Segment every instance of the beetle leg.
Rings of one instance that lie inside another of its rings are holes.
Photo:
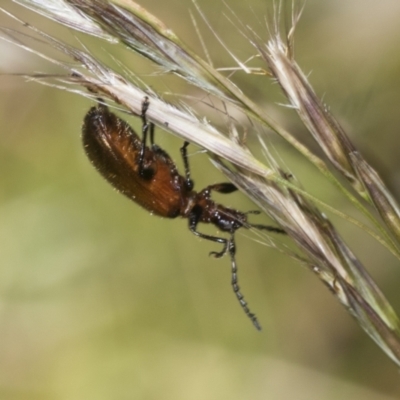
[[[153,148],[154,146],[154,137],[155,127],[154,123],[150,122],[149,124],[150,128],[150,143]]]
[[[210,185],[205,189],[216,191],[216,192],[224,194],[228,194],[234,192],[238,190],[236,186],[233,184],[229,182],[223,182],[225,183],[212,184],[214,185]]]
[[[184,165],[185,173],[185,185],[187,189],[188,190],[192,190],[194,187],[194,182],[190,177],[190,171],[187,153],[187,148],[190,142],[184,141],[184,143],[180,150]]]
[[[223,248],[221,252],[217,252],[213,251],[208,254],[215,256],[213,257],[220,258],[227,252],[228,248],[228,239],[209,235],[201,233],[196,230],[199,220],[201,212],[195,207],[191,213],[189,217],[189,228],[192,233],[201,238],[215,242],[223,244]]]
[[[144,158],[147,138],[147,134],[150,126],[150,140],[152,145],[154,145],[154,124],[148,122],[146,117],[146,113],[149,106],[149,101],[147,95],[142,102],[142,111],[140,116],[142,120],[142,143],[139,155],[139,174],[143,177],[146,173],[144,166]]]

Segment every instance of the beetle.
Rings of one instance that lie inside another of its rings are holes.
[[[150,103],[147,95],[142,102],[141,118],[142,122],[142,140],[126,122],[111,112],[102,99],[98,99],[98,105],[91,108],[85,116],[82,129],[82,141],[87,156],[99,173],[117,190],[139,205],[153,214],[172,219],[178,216],[189,219],[189,230],[198,237],[223,244],[222,250],[209,252],[218,259],[228,252],[231,262],[231,286],[242,308],[257,329],[261,327],[255,314],[251,312],[239,288],[237,275],[235,233],[239,229],[252,227],[278,233],[285,234],[284,230],[271,226],[250,224],[247,217],[249,213],[258,213],[257,211],[243,212],[224,206],[213,201],[211,197],[212,192],[228,194],[238,190],[236,186],[227,182],[209,185],[199,192],[194,191],[194,182],[191,178],[187,154],[187,148],[189,144],[186,140],[180,150],[184,165],[185,175],[181,176],[174,162],[167,152],[154,143],[154,123],[148,122],[146,114]],[[197,228],[199,223],[213,224],[221,231],[229,234],[229,238],[213,236],[199,232]],[[150,147],[146,146],[148,134],[150,138]]]

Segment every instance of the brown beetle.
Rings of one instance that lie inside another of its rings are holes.
[[[184,142],[181,151],[185,169],[185,176],[180,175],[174,162],[166,152],[154,143],[154,124],[147,122],[146,112],[150,104],[146,96],[142,104],[143,139],[141,140],[131,127],[124,121],[111,112],[101,99],[97,107],[92,107],[85,116],[82,131],[82,139],[87,156],[95,167],[116,189],[153,214],[169,218],[183,217],[189,219],[189,228],[191,232],[202,238],[223,244],[223,249],[219,252],[211,252],[210,255],[220,258],[226,253],[230,254],[232,269],[232,286],[235,294],[245,312],[259,331],[261,328],[256,316],[249,309],[238,286],[234,233],[241,227],[253,227],[279,233],[285,233],[282,229],[264,225],[253,225],[248,223],[247,214],[214,202],[211,198],[212,191],[227,194],[238,190],[232,183],[221,183],[208,186],[199,192],[193,191],[194,183],[191,179],[187,155],[188,142]],[[200,222],[213,224],[222,231],[230,233],[229,239],[205,234],[197,231],[197,226]],[[151,147],[146,147],[146,140],[149,132]]]

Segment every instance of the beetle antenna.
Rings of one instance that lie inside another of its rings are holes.
[[[286,234],[286,231],[280,228],[267,225],[257,224],[251,224],[247,222],[245,226],[245,227],[250,228],[254,228],[260,230],[265,230],[276,233],[282,234]],[[257,210],[252,210],[244,212],[245,215],[253,214],[257,215],[261,214],[261,211]]]
[[[232,233],[228,243],[228,250],[231,260],[231,273],[232,277],[231,284],[234,292],[242,308],[246,314],[251,320],[256,329],[260,331],[261,330],[261,326],[255,314],[251,312],[248,306],[246,301],[244,300],[244,296],[241,294],[240,289],[238,282],[237,267],[235,258],[236,248],[234,238],[234,233]]]
[[[254,228],[260,230],[265,230],[271,232],[282,234],[287,234],[286,231],[280,228],[272,226],[259,224],[249,224],[247,225],[251,228]]]
[[[245,216],[246,215],[252,214],[257,215],[261,214],[261,211],[257,210],[252,210],[244,212]]]

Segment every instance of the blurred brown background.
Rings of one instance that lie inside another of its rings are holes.
[[[398,368],[374,344],[314,276],[287,257],[248,238],[246,232],[237,236],[240,285],[263,326],[262,334],[255,331],[239,307],[230,287],[230,265],[227,256],[220,260],[208,257],[208,252],[220,247],[192,236],[185,220],[165,220],[152,216],[111,189],[86,160],[80,141],[81,119],[92,104],[81,96],[26,82],[23,78],[1,75],[0,84],[0,399],[162,399],[166,400],[219,399],[395,399],[400,395]],[[371,1],[351,0],[308,0],[296,36],[296,59],[312,83],[362,151],[399,199],[400,55],[400,3],[396,0]],[[396,310],[400,313],[400,264],[378,244],[350,224],[333,218],[348,243],[368,268]],[[315,147],[293,112],[276,104],[287,102],[267,78],[236,73],[235,80],[252,99],[270,108],[275,117],[310,147]],[[142,4],[202,54],[202,50],[188,13],[195,8],[189,0],[148,0]],[[308,164],[279,140],[275,144],[293,170],[313,193],[341,210],[356,215],[338,193],[324,183]],[[200,96],[199,92],[177,79],[151,76],[156,68],[122,48],[116,49],[103,45],[156,90]],[[202,0],[199,4],[216,30],[240,59],[246,60],[255,52],[225,18],[226,6],[221,2]],[[34,56],[0,40],[0,72],[52,72],[58,69]],[[234,11],[262,37],[268,37],[263,17],[272,11],[271,1],[227,1]],[[76,34],[7,1],[2,6],[43,30],[77,45]],[[225,179],[192,147],[190,161],[197,188]],[[215,66],[227,67],[235,65],[200,21],[200,26]],[[156,140],[173,155],[180,169],[179,140],[159,132]],[[246,210],[255,207],[240,194],[217,198],[227,204]],[[9,18],[0,13],[0,26],[17,27]],[[79,36],[89,48],[99,41]],[[104,51],[102,42],[96,51]],[[137,128],[139,121],[129,120]]]

